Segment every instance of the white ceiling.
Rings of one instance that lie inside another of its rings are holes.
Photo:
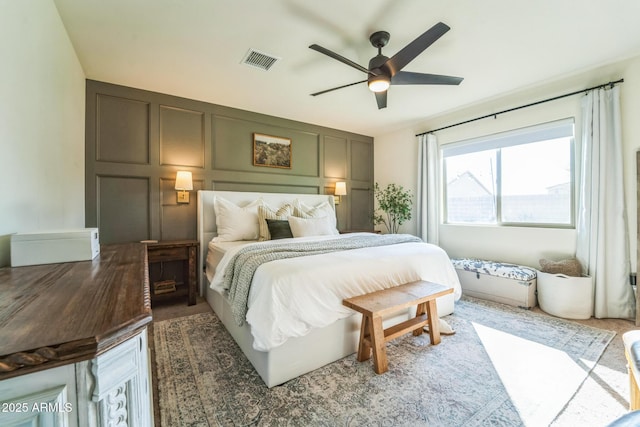
[[[374,136],[419,122],[433,116],[503,94],[640,54],[640,0],[547,0],[525,1],[503,0],[321,0],[54,0],[85,72],[87,78],[140,88]],[[310,44],[317,43],[366,67],[376,52],[367,39],[377,29],[391,32],[391,40],[382,52],[389,57],[439,21],[451,26],[450,30],[403,70],[465,77],[460,86],[392,86],[389,91],[387,108],[378,111],[374,96],[364,83],[316,97],[309,96],[313,92],[365,79],[365,74],[308,48]],[[282,58],[267,73],[240,63],[250,48]]]

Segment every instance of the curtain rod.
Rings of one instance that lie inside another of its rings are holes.
[[[623,83],[625,79],[620,79],[616,81],[611,81],[607,83],[592,87],[565,94],[550,98],[513,108],[475,118],[439,128],[434,130],[423,132],[415,135],[416,137],[465,124],[490,117],[496,117],[498,115],[529,107],[548,102],[567,97],[597,89],[609,86],[612,88],[616,84]]]

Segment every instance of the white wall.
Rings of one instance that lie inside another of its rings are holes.
[[[84,227],[84,142],[85,76],[56,8],[52,0],[0,0],[0,56],[2,63],[0,73],[0,267],[10,263],[9,238],[10,233],[37,230]]]
[[[553,82],[549,82],[432,119],[410,128],[375,136],[375,180],[382,185],[393,182],[403,185],[416,195],[417,173],[417,140],[415,134],[492,113],[578,90],[621,78],[626,79],[621,88],[625,191],[628,217],[632,271],[636,271],[637,246],[636,155],[640,142],[640,56],[581,73]],[[440,245],[453,257],[463,256],[484,257],[507,262],[513,262],[538,267],[540,257],[559,258],[575,255],[575,230],[505,227],[440,225]],[[580,96],[578,95],[501,115],[495,119],[491,118],[437,132],[439,143],[444,144],[467,138],[490,134],[567,117],[576,117],[576,131],[580,131]],[[402,232],[417,233],[415,218],[409,223],[403,225]],[[576,146],[580,140],[579,133],[576,137]],[[458,88],[464,91],[464,84]]]

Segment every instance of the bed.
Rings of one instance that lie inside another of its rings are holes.
[[[386,246],[360,247],[347,251],[323,253],[273,261],[256,268],[251,284],[245,322],[238,320],[246,314],[238,311],[237,302],[226,293],[221,270],[235,260],[233,255],[255,247],[270,252],[272,248],[290,245],[323,245],[323,239],[348,246],[355,240],[367,241],[385,237],[367,233],[357,233],[353,235],[326,235],[318,237],[300,237],[258,242],[245,231],[244,240],[229,232],[226,222],[223,230],[217,228],[216,211],[222,203],[248,210],[258,201],[276,211],[283,206],[321,207],[333,216],[335,234],[334,197],[330,195],[263,193],[200,190],[198,194],[197,223],[199,246],[198,270],[201,274],[201,293],[269,388],[275,386],[356,352],[362,316],[341,305],[341,298],[347,297],[419,279],[435,281],[454,288],[454,293],[437,299],[438,312],[441,317],[451,314],[461,293],[458,277],[447,255],[439,247],[420,242],[410,241]],[[294,319],[293,326],[277,319],[283,305],[298,309],[295,315],[311,316],[311,319]],[[304,283],[305,287],[295,286],[301,294],[283,297],[281,287],[292,283]],[[415,314],[413,310],[408,311],[385,320],[387,324],[406,319]],[[218,223],[230,213],[245,211],[219,211]],[[315,300],[306,295],[315,296],[325,292],[329,299]],[[366,269],[366,275],[356,271],[356,265]],[[281,297],[280,301],[269,300],[275,295]],[[292,230],[297,223],[290,219]],[[320,223],[326,219],[308,220]],[[355,283],[356,288],[346,288]]]

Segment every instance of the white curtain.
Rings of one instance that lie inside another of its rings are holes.
[[[439,184],[439,170],[438,147],[436,136],[433,134],[425,134],[418,137],[419,152],[418,157],[417,216],[418,235],[423,241],[438,245],[438,226],[439,198],[438,194]]]
[[[630,265],[627,221],[624,199],[622,146],[620,116],[619,86],[608,90],[600,89],[591,91],[582,98],[582,138],[581,169],[577,229],[577,248],[576,255],[594,282],[594,314],[596,318],[633,318],[635,314],[635,302],[633,290],[629,282]]]

